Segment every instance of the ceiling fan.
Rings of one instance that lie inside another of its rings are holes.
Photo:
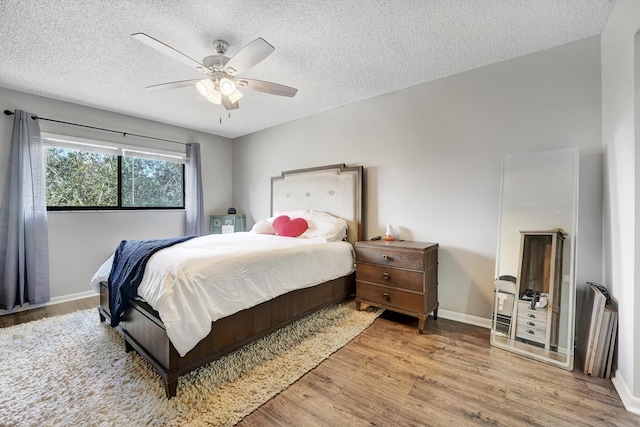
[[[177,60],[207,75],[206,79],[194,79],[178,81],[148,86],[147,89],[155,90],[171,89],[195,85],[199,92],[210,102],[223,105],[227,111],[239,108],[239,100],[244,96],[238,88],[245,88],[256,91],[280,96],[293,97],[298,92],[295,88],[271,82],[238,77],[243,73],[261,62],[276,49],[263,39],[259,37],[247,45],[230,58],[225,55],[229,45],[225,40],[214,40],[213,44],[217,54],[205,57],[201,63],[156,39],[144,33],[133,33],[133,38],[172,58]]]

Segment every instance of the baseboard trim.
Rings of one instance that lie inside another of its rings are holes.
[[[611,380],[620,398],[624,405],[625,409],[629,412],[640,415],[640,398],[633,396],[630,391],[626,383],[622,377],[614,374]]]
[[[488,319],[476,316],[451,311],[447,310],[438,309],[438,316],[446,319],[451,320],[482,327],[490,329],[492,324],[491,319]]]
[[[6,310],[0,309],[0,316],[34,309],[58,304],[76,300],[98,295],[94,292],[96,291],[90,290],[88,291],[72,294],[51,298],[49,302],[38,304],[31,305],[27,303],[23,306],[18,306],[10,310]]]

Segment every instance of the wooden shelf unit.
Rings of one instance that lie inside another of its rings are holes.
[[[538,344],[548,350],[556,350],[558,345],[558,336],[562,283],[562,272],[563,244],[567,234],[561,229],[540,231],[521,231],[520,256],[516,286],[519,298],[513,317],[516,322],[515,326],[511,331],[511,338],[523,340]],[[530,304],[519,297],[528,289],[544,294],[548,294],[548,303],[546,307],[534,309],[530,308]]]

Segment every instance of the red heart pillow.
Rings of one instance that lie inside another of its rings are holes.
[[[280,236],[297,237],[304,233],[308,229],[308,225],[307,221],[303,218],[296,218],[292,219],[286,215],[282,215],[274,219],[272,225],[276,232]]]

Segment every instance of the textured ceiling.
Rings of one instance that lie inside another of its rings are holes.
[[[265,1],[213,0],[110,0],[0,0],[0,86],[233,138],[361,100],[598,34],[603,30],[615,0],[346,0],[313,1],[277,0]],[[131,38],[135,32],[143,32],[198,60],[214,53],[211,41],[222,38],[230,43],[227,57],[259,36],[275,46],[275,52],[243,76],[296,87],[300,90],[293,99],[244,90],[245,96],[229,119],[223,107],[209,103],[192,87],[157,92],[143,89],[154,84],[201,77],[200,73]]]

